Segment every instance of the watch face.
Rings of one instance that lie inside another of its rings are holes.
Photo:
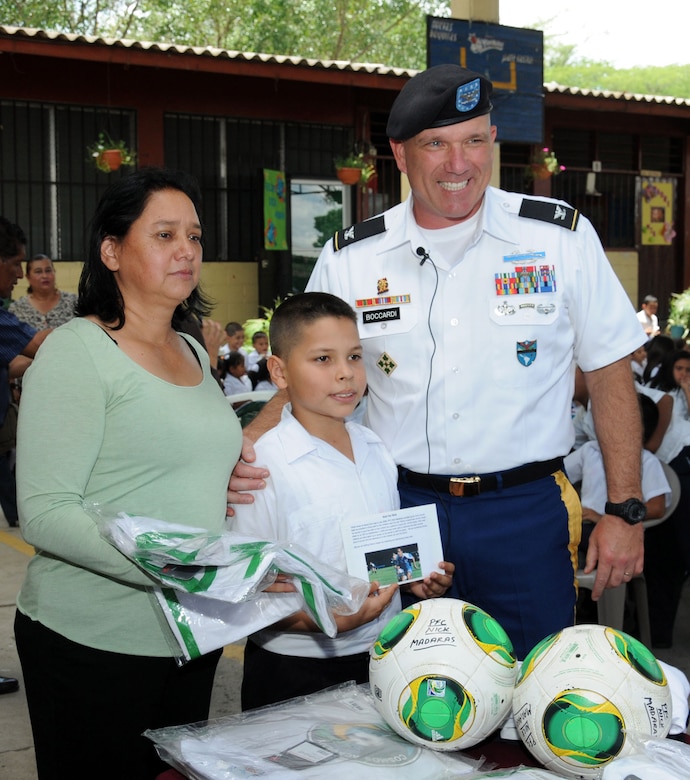
[[[636,524],[641,522],[646,519],[647,511],[645,504],[642,501],[632,498],[620,504],[616,504],[607,502],[605,509],[606,512],[620,517],[629,524]]]
[[[634,503],[632,502],[628,509],[628,515],[632,521],[639,522],[645,519],[647,513],[646,511],[646,507],[640,502],[635,501]]]

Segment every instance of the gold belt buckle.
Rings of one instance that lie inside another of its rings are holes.
[[[449,490],[450,494],[456,497],[473,496],[479,495],[481,479],[479,476],[474,476],[470,477],[451,477],[449,481]]]

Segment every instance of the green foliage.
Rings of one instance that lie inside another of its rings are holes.
[[[690,328],[690,288],[680,293],[672,293],[669,305],[669,313],[668,326],[676,325],[681,326],[685,329],[683,333],[687,333]]]
[[[42,0],[0,0],[0,18],[5,25],[34,27],[54,31],[198,46],[210,46],[232,50],[376,63],[397,67],[421,69],[426,66],[426,15],[445,17],[450,16],[450,0],[286,0],[151,0],[88,0],[49,2]],[[608,61],[596,61],[578,56],[577,44],[564,44],[548,32],[545,36],[545,81],[582,88],[690,98],[690,65],[645,66],[618,70]],[[555,18],[536,22],[530,27],[547,30]]]
[[[559,41],[557,36],[545,34],[544,69],[544,80],[582,89],[603,90],[661,96],[670,96],[690,99],[690,65],[644,66],[622,69],[605,60],[597,61],[580,56],[576,44],[565,44]],[[552,20],[537,23],[534,28],[544,29],[548,27]]]
[[[140,13],[140,6],[146,4],[146,0],[82,0],[75,2],[45,2],[45,0],[0,0],[0,18],[5,25],[28,27],[60,32],[108,37],[127,37],[132,23]]]
[[[611,63],[580,59],[567,64],[555,66],[545,66],[545,82],[554,82],[584,89],[603,90],[649,95],[668,96],[690,99],[690,65],[650,66],[625,69],[616,69]]]
[[[322,248],[327,242],[342,226],[342,207],[338,207],[330,210],[323,215],[315,216],[314,221],[315,228],[318,232],[318,236],[312,245],[316,248]]]
[[[245,334],[245,340],[243,346],[250,351],[253,347],[252,342],[253,335],[258,332],[264,332],[268,337],[270,323],[275,310],[282,302],[281,297],[274,298],[273,307],[260,306],[264,313],[264,318],[251,318],[245,321],[242,326]]]
[[[46,3],[42,0],[0,0],[0,17],[4,24],[67,32],[199,46],[211,46],[233,50],[290,55],[315,58],[375,62],[407,68],[424,68],[426,57],[426,15],[448,16],[450,12],[449,0],[309,0],[199,0],[193,3],[186,0],[83,0],[75,3]]]

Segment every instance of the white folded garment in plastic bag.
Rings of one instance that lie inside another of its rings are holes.
[[[297,545],[287,542],[271,542],[224,531],[217,533],[146,517],[110,513],[99,506],[91,509],[97,520],[101,535],[160,583],[161,588],[154,589],[165,616],[185,657],[193,658],[233,642],[301,610],[306,611],[324,633],[332,638],[337,632],[334,614],[355,614],[369,594],[369,583],[321,563]],[[279,573],[290,575],[296,593],[267,593],[263,590],[272,584]]]
[[[438,780],[468,774],[481,763],[459,754],[441,753],[407,742],[392,731],[378,713],[367,687],[350,683],[307,696],[203,724],[173,727],[144,732],[154,742],[162,758],[187,776],[199,780],[236,780],[259,776],[272,780],[303,779],[351,780],[358,777],[380,780],[400,780],[407,777],[416,780]]]

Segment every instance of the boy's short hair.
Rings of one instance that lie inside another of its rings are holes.
[[[243,326],[240,323],[232,321],[227,323],[224,329],[226,334],[229,336],[231,336],[238,332],[243,330]]]
[[[278,306],[272,317],[270,325],[270,341],[273,354],[279,357],[285,358],[290,350],[300,338],[302,328],[324,317],[346,318],[357,325],[357,318],[354,311],[347,302],[329,293],[321,292],[308,292],[291,296]]]
[[[252,341],[253,345],[258,339],[263,337],[268,339],[268,335],[266,332],[262,331],[256,331],[252,336]]]

